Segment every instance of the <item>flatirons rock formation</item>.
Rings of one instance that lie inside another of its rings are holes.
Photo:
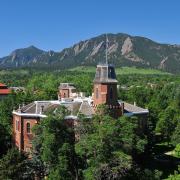
[[[162,44],[158,43],[146,38],[142,37],[132,36],[125,34],[120,33],[118,34],[108,34],[109,43],[108,50],[108,54],[109,62],[114,64],[117,66],[134,66],[138,67],[160,69],[173,73],[180,73],[180,46],[176,45]],[[0,59],[0,68],[30,67],[49,67],[61,69],[70,68],[83,65],[84,66],[94,66],[98,63],[104,62],[105,56],[105,36],[104,34],[97,37],[82,41],[69,48],[64,49],[60,52],[56,52],[52,51],[47,52],[39,49],[33,46],[26,48],[16,50],[9,55]]]

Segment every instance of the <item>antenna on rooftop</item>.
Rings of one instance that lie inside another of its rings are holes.
[[[108,64],[108,46],[109,42],[108,37],[106,32],[106,64]]]

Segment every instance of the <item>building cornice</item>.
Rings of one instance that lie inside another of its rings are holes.
[[[47,117],[47,115],[41,114],[36,114],[26,113],[22,113],[14,111],[13,110],[13,114],[16,115],[24,117],[32,117],[45,118]],[[65,119],[72,119],[76,120],[79,118],[76,116],[72,115],[69,115],[65,116]]]
[[[28,113],[24,113],[13,111],[13,114],[16,115],[26,117],[37,117],[44,118],[48,116],[41,114],[34,114]]]

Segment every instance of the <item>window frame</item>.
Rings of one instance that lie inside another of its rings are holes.
[[[27,134],[31,134],[31,126],[30,122],[27,122],[26,125],[26,132]]]

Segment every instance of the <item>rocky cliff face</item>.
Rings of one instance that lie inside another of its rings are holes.
[[[108,50],[108,61],[118,66],[135,66],[140,67],[162,69],[169,72],[176,73],[180,73],[180,46],[175,45],[161,44],[155,42],[149,39],[141,37],[135,37],[125,34],[108,34],[109,43]],[[52,51],[46,52],[39,49],[33,46],[27,48],[21,49],[16,50],[6,57],[0,59],[0,67],[24,67],[28,66],[39,67],[52,67],[61,69],[74,67],[82,65],[87,66],[105,62],[105,35],[101,35],[99,36],[88,40],[82,41],[69,48],[67,48],[60,52],[56,52]]]

